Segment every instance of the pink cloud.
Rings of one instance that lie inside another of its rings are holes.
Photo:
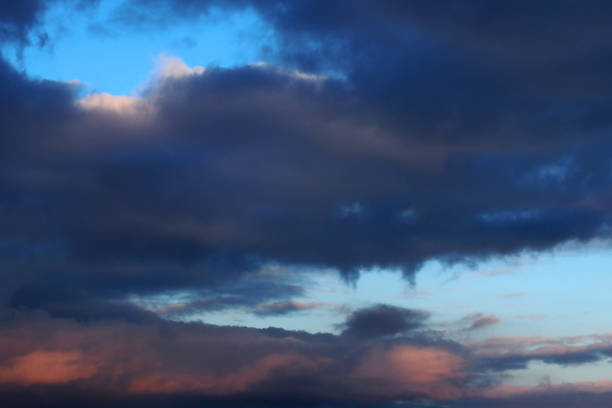
[[[58,319],[6,326],[0,330],[0,337],[3,347],[0,351],[0,382],[27,386],[34,384],[63,384],[78,380],[81,386],[118,394],[196,393],[205,396],[226,396],[250,394],[274,396],[284,392],[331,398],[357,399],[364,398],[393,399],[420,396],[436,399],[455,398],[460,395],[460,388],[456,383],[469,375],[467,360],[445,347],[404,344],[387,345],[381,340],[361,341],[340,336],[287,332],[282,336],[268,336],[265,331],[247,328],[208,326],[200,324],[165,323],[104,323],[83,325]],[[283,381],[282,390],[274,385]]]
[[[0,330],[0,384],[22,385],[67,384],[78,381],[79,386],[112,394],[159,394],[186,393],[215,397],[229,397],[237,395],[278,396],[285,393],[330,399],[390,401],[417,398],[436,400],[453,400],[465,397],[484,398],[504,398],[547,391],[545,387],[498,385],[482,389],[475,389],[468,385],[473,376],[484,374],[473,371],[479,362],[498,357],[517,356],[529,359],[541,356],[562,356],[586,352],[607,346],[612,340],[612,336],[606,334],[553,339],[540,336],[493,338],[469,344],[470,353],[461,352],[457,345],[452,346],[424,340],[416,344],[396,339],[392,341],[373,338],[365,340],[333,335],[316,335],[286,331],[270,335],[267,331],[240,327],[224,327],[167,322],[127,323],[114,322],[81,324],[59,319],[45,319],[34,322],[6,324]],[[560,391],[601,392],[612,389],[609,382],[554,385],[552,389]]]
[[[96,373],[97,369],[97,363],[88,359],[79,351],[55,351],[36,350],[21,356],[14,357],[9,360],[0,367],[0,383],[17,383],[26,385],[39,384],[51,384],[64,383],[87,378]]]
[[[460,397],[461,391],[454,381],[468,377],[468,362],[459,356],[442,349],[433,347],[421,347],[402,345],[387,350],[379,348],[374,350],[367,355],[353,374],[355,378],[371,380],[372,384],[377,384],[375,392],[394,394],[403,392],[408,393],[419,393],[433,399],[451,399]]]

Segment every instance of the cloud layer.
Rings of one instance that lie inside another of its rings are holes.
[[[426,312],[380,304],[351,311],[336,335],[179,323],[168,321],[206,311],[240,307],[258,316],[280,316],[326,306],[322,303],[298,301],[308,283],[297,271],[336,270],[349,281],[374,268],[398,269],[410,279],[427,260],[470,263],[526,251],[538,253],[566,242],[609,238],[612,166],[608,133],[612,94],[610,86],[610,6],[605,2],[517,2],[494,6],[484,1],[468,1],[463,5],[397,1],[191,1],[143,0],[120,3],[107,23],[125,31],[155,29],[212,13],[252,9],[275,34],[274,42],[261,49],[268,62],[228,68],[189,66],[179,59],[165,56],[152,78],[136,97],[94,93],[81,98],[78,85],[29,78],[0,57],[0,307],[0,394],[15,402],[33,390],[34,407],[47,395],[77,401],[79,393],[109,395],[121,403],[148,404],[151,398],[183,397],[186,406],[203,400],[226,404],[256,400],[386,404],[399,401],[471,400],[472,406],[524,402],[525,406],[566,393],[609,401],[610,383],[511,388],[500,384],[505,371],[526,368],[531,361],[566,367],[599,362],[612,356],[608,336],[574,339],[494,338],[462,346],[429,329]],[[35,38],[46,41],[40,17],[55,2],[26,1],[0,6],[0,43],[23,46]],[[498,316],[481,312],[464,318],[465,333],[479,333],[501,322]],[[150,299],[178,294],[182,300],[159,305]],[[275,264],[289,272],[273,275],[261,272]],[[97,2],[65,2],[77,10]]]
[[[243,397],[279,400],[285,397],[309,399],[347,401],[428,398],[450,398],[460,393],[458,384],[468,376],[468,363],[457,345],[451,345],[432,338],[386,340],[378,337],[364,343],[349,335],[311,334],[274,329],[262,330],[234,327],[208,326],[198,323],[174,323],[165,321],[132,323],[104,322],[79,324],[72,321],[41,317],[36,320],[13,320],[4,324],[1,331],[0,382],[18,387],[70,384],[119,396],[127,394],[174,394],[193,393],[202,397]]]

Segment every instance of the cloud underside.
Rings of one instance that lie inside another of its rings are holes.
[[[607,400],[611,388],[607,382],[534,388],[510,388],[495,381],[504,371],[525,368],[531,360],[558,365],[589,364],[611,357],[608,339],[585,344],[508,339],[466,347],[444,340],[427,330],[427,313],[381,305],[351,313],[338,336],[173,323],[162,318],[240,306],[261,317],[296,313],[326,305],[293,300],[304,294],[304,281],[290,271],[334,268],[348,279],[356,279],[359,271],[382,267],[400,270],[410,278],[425,261],[472,262],[527,251],[544,251],[566,242],[609,238],[612,170],[609,124],[611,103],[608,2],[575,9],[571,4],[516,2],[496,9],[476,0],[446,13],[420,2],[345,2],[223,1],[184,2],[139,0],[121,5],[108,23],[120,28],[144,30],[204,15],[214,8],[233,11],[251,7],[276,34],[275,48],[267,54],[272,62],[229,68],[190,67],[168,56],[138,97],[94,94],[79,99],[75,85],[31,79],[0,58],[0,302],[6,314],[23,313],[28,318],[4,321],[0,327],[0,381],[5,398],[19,398],[20,389],[37,391],[31,397],[82,391],[127,398],[180,394],[188,398],[297,398],[330,401],[458,400],[471,398],[475,407],[492,399],[525,401],[525,405],[564,394],[589,394],[595,406]],[[45,28],[37,25],[49,2],[26,1],[0,7],[0,41],[24,45]],[[190,293],[190,300],[170,308],[152,308],[126,301],[169,293]],[[465,332],[483,330],[500,322],[497,315],[470,315]],[[288,270],[283,276],[261,274],[271,264]],[[81,8],[96,2],[75,2]]]

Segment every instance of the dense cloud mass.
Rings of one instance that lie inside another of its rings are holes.
[[[607,237],[610,166],[604,120],[607,107],[605,91],[591,96],[569,88],[561,98],[527,81],[531,71],[540,68],[541,58],[509,64],[488,50],[491,44],[475,42],[487,25],[468,24],[465,16],[437,16],[429,7],[388,3],[347,8],[343,18],[318,11],[319,3],[267,2],[252,5],[279,32],[279,41],[337,41],[342,51],[358,50],[332,67],[347,75],[344,80],[261,64],[230,69],[180,70],[158,78],[140,98],[92,95],[79,103],[70,85],[30,81],[4,63],[2,123],[6,160],[0,177],[9,198],[4,205],[7,255],[2,261],[22,271],[19,276],[57,274],[88,293],[119,290],[142,291],[210,285],[237,278],[269,262],[336,268],[347,277],[355,277],[360,268],[397,267],[410,276],[425,260],[468,261],[525,250],[545,250],[565,241]],[[131,2],[117,9],[116,24],[130,24],[126,7],[140,9],[152,16],[159,10],[174,10],[173,19],[224,5],[218,2],[168,3]],[[514,38],[499,37],[498,47],[515,53]],[[473,16],[496,12],[474,4]],[[445,31],[433,34],[436,18],[444,22]],[[345,10],[340,4],[325,6],[328,11]],[[227,3],[230,8],[247,6],[247,2]],[[467,24],[474,31],[456,35]],[[313,51],[312,58],[327,56]]]
[[[0,332],[0,395],[8,400],[13,398],[26,406],[75,406],[87,395],[101,406],[190,406],[199,404],[253,406],[284,406],[290,401],[313,406],[342,405],[346,403],[380,404],[386,401],[407,401],[408,406],[417,401],[446,402],[466,398],[478,407],[482,401],[536,399],[566,393],[576,397],[582,393],[611,393],[612,386],[609,382],[577,384],[557,387],[533,387],[483,386],[478,383],[485,373],[509,369],[508,362],[521,364],[537,360],[559,365],[579,364],[603,358],[612,355],[612,336],[589,336],[555,339],[538,337],[494,338],[465,347],[442,338],[435,332],[406,333],[402,335],[358,337],[348,329],[340,335],[316,334],[278,329],[257,329],[152,320],[77,322],[70,319],[53,319],[44,314],[17,313],[3,322]],[[351,328],[358,326],[354,321],[375,315],[417,316],[420,312],[384,305],[357,311],[346,319],[345,326]]]
[[[272,331],[168,322],[134,323],[101,323],[82,325],[66,320],[40,318],[26,323],[15,320],[4,325],[2,333],[2,365],[0,371],[0,382],[25,386],[75,384],[101,392],[140,394],[196,393],[209,397],[233,396],[279,400],[285,397],[322,400],[350,401],[423,397],[450,398],[459,392],[458,384],[467,376],[467,364],[459,347],[424,339],[420,342],[399,340],[362,343],[350,337],[278,330]],[[385,381],[384,387],[375,384]]]
[[[525,368],[531,362],[569,366],[601,361],[612,356],[611,339],[497,339],[462,347],[427,326],[428,313],[382,304],[351,311],[336,335],[178,323],[166,319],[238,307],[258,316],[284,316],[326,305],[292,300],[304,293],[304,276],[264,273],[268,266],[336,270],[350,282],[369,269],[395,268],[411,279],[426,260],[472,263],[498,256],[549,250],[565,242],[609,238],[612,197],[609,122],[612,113],[609,2],[487,2],[361,1],[137,0],[118,4],[107,24],[127,30],[155,29],[211,13],[252,9],[275,33],[275,42],[261,51],[271,62],[227,68],[190,67],[171,57],[137,97],[92,94],[80,98],[78,85],[29,78],[0,57],[0,391],[13,405],[62,406],[94,391],[108,405],[151,406],[151,395],[171,407],[179,396],[184,406],[202,404],[253,404],[257,401],[327,404],[462,400],[476,407],[509,403],[538,406],[542,399],[588,394],[593,406],[604,406],[612,387],[609,383],[527,389],[498,386],[504,371]],[[52,2],[30,0],[0,5],[0,43],[26,45],[33,37],[46,41],[39,19]],[[152,307],[130,300],[180,292],[190,296],[179,304]],[[501,322],[496,315],[476,314],[467,318],[465,332],[484,330]],[[96,1],[66,2],[78,10]]]

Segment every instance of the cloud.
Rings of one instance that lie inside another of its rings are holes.
[[[295,312],[309,310],[319,308],[324,306],[327,304],[320,302],[308,302],[288,301],[283,302],[271,302],[260,304],[253,311],[254,315],[265,316],[274,316],[290,314]]]
[[[65,281],[95,297],[117,290],[124,294],[184,290],[197,291],[206,285],[227,283],[270,263],[335,269],[354,280],[360,271],[376,267],[400,269],[409,277],[426,261],[466,262],[494,256],[549,249],[562,242],[603,236],[609,215],[605,206],[585,205],[586,197],[606,199],[608,183],[593,166],[576,179],[568,174],[562,189],[557,184],[531,189],[517,176],[559,153],[546,137],[504,153],[496,136],[477,145],[462,142],[462,133],[455,139],[424,138],[410,117],[399,122],[385,114],[391,106],[374,104],[363,86],[379,86],[368,81],[322,77],[315,80],[269,64],[201,70],[169,57],[172,74],[149,85],[137,99],[95,94],[79,101],[71,87],[61,83],[33,81],[4,64],[1,71],[3,82],[1,115],[5,165],[0,180],[10,199],[5,229],[12,247],[0,260],[11,273],[14,288],[52,273],[57,283]],[[574,167],[603,163],[608,159],[586,156],[582,162],[576,150]],[[141,103],[149,113],[146,120],[132,120]],[[407,222],[397,217],[408,208],[418,215]],[[43,256],[44,264],[31,260]]]
[[[516,337],[497,337],[470,344],[469,346],[479,360],[479,364],[486,370],[503,371],[513,369],[526,369],[529,362],[534,361],[565,366],[586,364],[604,360],[612,356],[612,337],[606,334],[556,338],[548,338],[540,336]]]
[[[295,228],[296,240],[304,243],[302,252],[276,249],[281,245],[266,241],[262,256],[276,260],[335,267],[355,276],[356,270],[375,266],[403,268],[408,275],[432,257],[449,262],[478,260],[482,257],[546,250],[569,240],[585,241],[604,236],[609,216],[604,204],[591,204],[608,200],[602,171],[607,161],[571,141],[586,119],[602,109],[596,100],[584,109],[572,110],[574,93],[556,102],[544,91],[534,94],[531,78],[517,77],[516,67],[472,55],[474,49],[490,47],[488,42],[476,42],[486,28],[456,15],[457,22],[427,6],[359,2],[349,10],[339,2],[330,7],[320,2],[304,5],[281,2],[252,3],[247,1],[177,3],[170,1],[127,2],[115,12],[115,24],[138,26],[170,24],[208,14],[213,7],[231,11],[251,6],[279,34],[278,61],[301,67],[302,71],[258,63],[240,69],[204,71],[203,67],[188,67],[184,62],[166,56],[166,69],[172,82],[157,88],[154,104],[160,110],[159,119],[171,134],[225,134],[240,147],[246,130],[229,122],[254,123],[248,112],[258,120],[251,132],[266,135],[268,141],[257,146],[258,155],[247,159],[268,164],[252,174],[258,187],[278,192],[280,198],[292,196],[292,188],[309,186],[312,191],[300,190],[302,194],[319,197],[318,214],[296,211],[290,217],[310,220],[299,225],[334,225],[329,240],[366,249],[359,252],[361,259],[350,260],[340,248],[333,256],[321,248],[311,248],[316,231]],[[563,177],[552,184],[535,175],[560,163],[573,164]],[[488,10],[476,1],[465,6],[474,15],[488,15],[508,25],[500,10]],[[368,210],[355,217],[345,217],[344,223],[328,215],[339,208],[354,209],[353,202]],[[321,172],[335,176],[314,186],[310,179],[324,179],[305,163],[322,163]],[[324,62],[343,74],[332,79],[314,68]],[[383,238],[380,245],[371,245],[360,231],[368,230]],[[304,132],[321,138],[275,139],[274,134],[295,135]],[[247,163],[237,150],[223,152],[234,163]],[[419,216],[402,223],[396,217],[408,209]],[[513,52],[513,39],[503,36],[502,49]],[[522,70],[537,69],[538,60],[524,60]],[[275,152],[271,146],[283,146],[283,158],[267,159]],[[363,174],[341,177],[348,169],[363,168]],[[216,122],[195,112],[221,113]],[[512,14],[531,5],[521,2],[509,8]],[[272,163],[284,169],[285,180],[271,170]],[[605,144],[593,127],[589,140]],[[331,185],[344,185],[345,192],[331,192]],[[398,55],[396,49],[411,49],[411,56]],[[547,12],[543,8],[537,17],[546,22]],[[369,36],[362,36],[363,27],[371,27]],[[588,14],[576,16],[581,21],[595,16]],[[284,209],[290,207],[280,199],[276,204]],[[309,101],[299,107],[289,101]],[[367,6],[369,13],[353,11]],[[219,176],[231,178],[225,168]],[[576,116],[560,115],[570,109]],[[291,118],[272,124],[277,117]],[[411,62],[419,59],[419,70]],[[354,186],[359,178],[367,182]],[[512,134],[512,144],[505,143]]]
[[[49,387],[43,391],[49,401],[57,400],[59,405],[78,402],[82,392],[92,397],[101,393],[101,401],[113,401],[118,406],[152,398],[161,406],[174,406],[186,397],[196,405],[214,401],[219,404],[243,404],[247,401],[266,401],[274,406],[283,404],[286,399],[317,402],[385,404],[397,401],[444,401],[452,407],[460,407],[466,400],[481,403],[498,399],[513,401],[526,395],[546,395],[551,399],[562,393],[608,393],[610,388],[605,382],[565,384],[546,388],[534,387],[514,387],[497,383],[493,375],[483,387],[482,381],[494,365],[497,370],[515,369],[516,365],[500,364],[495,353],[502,352],[535,360],[564,364],[544,357],[555,355],[564,361],[587,352],[609,353],[610,335],[552,339],[540,337],[491,339],[470,345],[471,351],[435,335],[413,331],[391,337],[316,334],[278,329],[259,329],[151,320],[120,321],[116,320],[78,321],[23,314],[0,325],[0,394],[24,404],[39,395],[36,387]],[[346,326],[355,321],[356,312],[347,317]],[[20,390],[29,391],[20,397],[10,396]],[[580,346],[587,340],[596,341],[592,345]],[[567,344],[566,348],[546,345]],[[363,312],[372,316],[372,307]],[[379,305],[376,310],[386,310]]]
[[[375,401],[424,397],[435,399],[448,399],[458,394],[458,383],[468,375],[467,364],[462,355],[448,345],[420,340],[397,339],[392,343],[381,341],[367,342],[334,335],[313,335],[302,332],[211,326],[196,323],[148,322],[133,323],[104,321],[84,324],[68,320],[43,318],[35,320],[7,322],[0,329],[0,385],[10,383],[14,387],[51,384],[57,385],[78,383],[80,388],[117,395],[151,395],[188,393],[205,398],[217,397],[230,398],[250,396],[275,401],[286,396],[343,401],[357,401],[362,398]]]
[[[97,5],[100,0],[24,0],[16,2],[8,2],[0,7],[0,44],[5,43],[14,43],[20,47],[29,46],[34,39],[36,45],[43,47],[50,39],[42,26],[43,18],[47,10],[57,4],[62,4],[68,9],[72,9],[79,12]]]
[[[40,16],[44,13],[47,3],[39,0],[26,0],[18,2],[12,2],[2,6],[0,13],[0,41],[15,41],[23,44],[28,41],[28,31],[39,23]]]
[[[501,322],[501,320],[498,316],[492,315],[485,315],[481,313],[476,313],[464,317],[461,320],[462,323],[468,323],[467,331],[472,331],[481,329],[489,327],[497,324]]]
[[[488,398],[484,397],[467,399],[464,402],[454,405],[459,408],[487,408],[493,406],[504,408],[513,408],[518,406],[529,408],[535,408],[544,406],[565,407],[572,408],[582,406],[587,406],[597,408],[605,408],[612,402],[612,394],[603,392],[601,393],[595,393],[585,390],[592,387],[584,384],[583,391],[578,390],[580,386],[573,390],[569,387],[565,387],[561,386],[548,389],[545,387],[531,387],[509,387],[499,388],[497,397],[492,395]]]
[[[608,394],[612,392],[612,381],[602,380],[603,381],[567,383],[556,385],[547,384],[536,386],[509,386],[507,385],[495,387],[482,392],[480,396],[491,399],[500,398],[506,399],[516,397],[533,395],[538,396],[549,396],[579,394]]]
[[[154,72],[154,76],[157,80],[172,79],[187,77],[195,75],[201,75],[205,72],[205,68],[201,66],[190,67],[183,61],[180,58],[166,55],[162,55],[158,57],[157,66]]]
[[[375,265],[402,268],[409,277],[423,261],[433,258],[451,262],[525,250],[544,250],[567,238],[596,236],[607,216],[605,208],[584,207],[556,187],[543,196],[524,189],[524,182],[504,172],[528,170],[540,159],[484,153],[485,147],[459,152],[451,145],[409,137],[390,126],[382,126],[346,81],[337,79],[306,80],[265,65],[212,70],[156,82],[140,98],[154,109],[146,121],[125,120],[131,113],[79,107],[74,90],[67,84],[30,80],[4,63],[0,68],[3,104],[0,110],[4,165],[0,175],[4,200],[2,252],[3,302],[9,308],[25,311],[44,311],[50,315],[95,324],[106,321],[152,325],[160,317],[180,318],[210,310],[233,308],[254,311],[263,304],[294,306],[290,301],[304,293],[297,273],[255,279],[256,272],[267,265],[338,269],[348,277]],[[352,313],[342,327],[344,341],[391,341],[404,335],[420,337],[427,313],[381,305]],[[207,383],[234,396],[233,381],[250,391],[266,380],[238,368],[224,380],[210,380],[213,373],[193,376],[181,368],[184,357],[171,355],[167,372],[148,371],[149,377],[135,376],[135,389],[154,389],[182,392],[206,389]],[[534,360],[568,365],[598,361],[608,353],[603,348],[554,352],[478,355],[473,365],[487,374],[523,366]],[[258,362],[257,369],[274,377],[294,364],[306,373],[313,368],[308,361],[327,362],[328,352],[307,357],[293,351]],[[442,386],[384,388],[366,395],[455,395],[458,389],[453,379],[442,377]],[[586,185],[575,179],[579,195],[601,194],[604,185]],[[474,329],[490,326],[496,319],[484,314],[468,323]],[[365,209],[357,216],[343,217],[342,207],[358,202]],[[156,303],[156,296],[188,293],[180,302]],[[396,216],[409,207],[419,215],[407,223]],[[440,151],[442,156],[413,153],[420,148]],[[499,176],[498,183],[485,191],[478,187]],[[458,184],[469,193],[460,197],[453,192]],[[535,211],[505,209],[511,201],[514,208],[540,208]],[[62,350],[40,349],[49,352],[73,352],[80,347]],[[441,354],[439,359],[450,364],[453,360]],[[354,373],[342,365],[341,374]],[[394,348],[381,345],[382,354]],[[427,342],[412,347],[431,347]]]
[[[94,93],[89,95],[78,101],[79,106],[87,110],[101,110],[119,114],[133,115],[137,113],[139,109],[142,109],[142,100],[136,97],[122,96],[116,96],[105,93],[98,94]]]
[[[0,367],[0,383],[15,383],[23,385],[67,383],[73,381],[87,378],[94,374],[97,370],[94,363],[87,360],[80,351],[66,351],[60,352],[38,351],[32,351],[27,354],[10,359],[5,366]]]
[[[364,338],[390,336],[401,334],[417,329],[423,328],[426,320],[429,316],[427,312],[402,308],[394,306],[382,304],[378,304],[370,307],[357,310],[350,314],[347,318],[345,323],[339,326],[343,329],[342,335],[351,337]]]
[[[367,379],[375,383],[374,392],[383,396],[397,394],[397,386],[408,394],[422,395],[437,400],[455,399],[461,396],[462,392],[455,382],[468,376],[466,371],[467,365],[466,361],[455,354],[436,348],[405,346],[398,346],[386,351],[376,349],[369,353],[358,367],[355,376],[361,379]],[[368,386],[367,382],[364,386]]]
[[[323,306],[319,302],[303,303],[292,301],[282,301],[272,302],[271,299],[284,299],[303,295],[302,287],[288,281],[282,281],[287,277],[277,276],[273,280],[251,275],[247,275],[230,283],[218,283],[212,288],[196,288],[149,294],[126,294],[113,298],[97,297],[83,288],[48,287],[32,284],[24,285],[14,292],[8,303],[9,308],[25,311],[44,311],[53,317],[70,318],[80,321],[118,320],[135,322],[157,320],[161,318],[180,319],[189,319],[207,312],[228,309],[252,310],[255,314],[266,315],[279,314]]]
[[[12,296],[8,304],[10,308],[23,311],[43,311],[52,317],[69,318],[84,322],[89,321],[113,320],[139,322],[158,320],[157,315],[124,300],[100,299],[93,297],[83,290],[78,291],[65,288],[47,288],[41,285],[31,284],[20,287]]]
[[[7,384],[107,394],[195,394],[209,398],[318,398],[326,401],[460,398],[473,380],[487,380],[535,361],[561,365],[588,364],[611,356],[607,339],[498,338],[471,345],[468,353],[456,344],[426,337],[425,312],[382,305],[352,312],[337,336],[172,323],[159,318],[232,308],[290,311],[304,306],[290,300],[304,294],[298,274],[262,282],[253,275],[271,263],[309,270],[336,269],[349,280],[368,269],[394,268],[410,277],[428,260],[475,263],[492,257],[546,251],[566,242],[607,241],[611,217],[609,120],[611,111],[609,3],[583,4],[517,1],[496,8],[477,0],[446,7],[415,2],[324,1],[142,1],[124,2],[113,15],[114,27],[157,28],[206,15],[216,8],[231,12],[251,7],[276,33],[266,62],[230,68],[191,67],[175,57],[163,58],[155,78],[135,97],[93,94],[80,100],[73,85],[29,78],[0,59],[0,279],[0,300],[7,311],[29,315],[27,323],[2,322],[0,378]],[[51,2],[24,1],[0,7],[0,41],[26,44]],[[475,406],[531,394],[505,388],[474,394]],[[481,314],[464,321],[470,331],[498,323],[498,317]],[[553,390],[576,395],[608,389],[603,384]],[[165,304],[157,299],[179,293],[187,298]]]

